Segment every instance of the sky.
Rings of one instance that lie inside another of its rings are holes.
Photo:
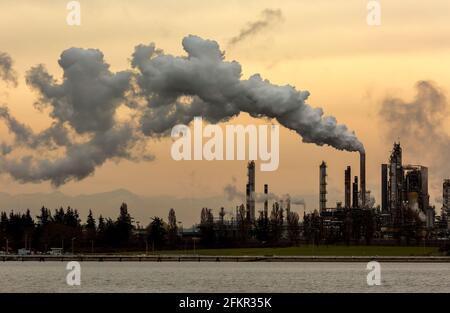
[[[450,176],[448,168],[440,170],[436,161],[444,152],[437,147],[426,154],[428,143],[422,138],[412,146],[412,139],[403,133],[394,135],[379,113],[387,98],[401,99],[405,102],[414,101],[417,81],[433,81],[444,97],[450,89],[450,62],[448,58],[450,47],[449,1],[443,0],[428,2],[411,0],[381,1],[381,26],[369,26],[366,22],[368,1],[354,0],[325,1],[287,0],[282,1],[248,0],[107,1],[97,0],[81,1],[81,26],[69,26],[66,22],[68,1],[52,0],[33,1],[17,0],[3,0],[0,4],[0,51],[10,54],[17,77],[17,88],[0,81],[0,103],[6,105],[13,116],[36,131],[43,130],[51,124],[48,107],[40,111],[33,104],[39,100],[39,94],[25,82],[27,71],[38,64],[44,64],[48,72],[58,81],[62,81],[63,69],[57,64],[62,52],[70,47],[100,49],[112,72],[128,71],[135,46],[153,43],[167,54],[186,56],[182,43],[183,38],[191,34],[216,41],[224,52],[226,61],[238,61],[242,67],[242,80],[257,73],[274,84],[294,86],[298,90],[309,91],[308,105],[323,108],[325,115],[333,115],[340,124],[345,124],[364,144],[367,155],[367,187],[379,201],[380,164],[387,161],[394,139],[404,142],[404,162],[429,166],[434,177],[430,177],[431,199],[433,203],[440,197],[442,178]],[[95,193],[123,189],[145,196],[166,195],[183,198],[198,198],[224,195],[224,186],[231,184],[244,189],[246,181],[246,161],[175,161],[170,157],[171,138],[147,139],[149,150],[155,159],[135,161],[113,158],[98,166],[92,174],[81,180],[72,180],[57,187],[58,191],[71,195]],[[319,166],[323,159],[328,163],[328,185],[331,203],[343,199],[344,169],[349,164],[357,174],[359,161],[357,153],[340,151],[331,147],[302,142],[302,138],[291,130],[280,127],[280,162],[278,170],[271,172],[257,172],[257,190],[261,191],[265,182],[275,194],[317,195],[319,187]],[[22,183],[3,173],[0,177],[0,190],[13,194],[54,191],[56,187],[48,181]],[[239,124],[268,124],[277,122],[252,118],[245,112],[229,122]],[[4,142],[11,142],[12,137],[4,123],[0,123],[0,136]],[[440,130],[446,140],[450,124],[443,122]],[[448,113],[444,110],[443,120],[448,122]],[[410,120],[401,120],[397,123],[415,123]],[[124,107],[117,115],[127,115]]]

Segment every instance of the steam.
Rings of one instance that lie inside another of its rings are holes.
[[[321,108],[313,108],[305,102],[309,96],[309,91],[298,91],[291,85],[280,86],[273,84],[256,74],[247,79],[242,79],[241,65],[235,61],[229,62],[224,60],[224,54],[216,42],[191,35],[184,38],[182,43],[187,57],[176,57],[156,49],[154,44],[136,46],[131,65],[138,70],[137,81],[141,91],[141,95],[148,103],[141,120],[142,130],[146,135],[166,133],[178,123],[188,124],[196,116],[201,115],[211,123],[226,121],[242,112],[246,112],[257,118],[274,118],[282,125],[297,132],[302,137],[304,142],[320,145],[329,145],[339,150],[356,151],[364,151],[363,145],[345,125],[338,124],[335,117],[325,116]]]
[[[254,35],[255,35],[268,28],[283,21],[283,16],[281,10],[266,9],[261,12],[261,19],[254,22],[249,23],[246,27],[242,29],[238,35],[232,38],[229,42],[230,45],[234,45]]]
[[[4,121],[13,137],[13,143],[5,143],[1,146],[0,171],[7,173],[20,182],[35,182],[50,181],[55,187],[73,180],[81,180],[93,174],[97,168],[109,160],[119,161],[123,159],[137,161],[154,159],[146,147],[148,139],[167,135],[175,124],[189,124],[197,115],[212,123],[227,121],[245,111],[253,117],[275,119],[282,125],[298,133],[305,142],[331,146],[337,149],[351,151],[364,151],[363,145],[345,125],[338,124],[333,116],[324,116],[323,109],[311,107],[307,102],[309,91],[299,91],[291,85],[280,86],[273,84],[256,74],[247,79],[242,79],[241,65],[235,61],[225,61],[224,55],[217,42],[190,35],[184,38],[182,44],[187,56],[175,56],[165,53],[153,44],[136,46],[131,59],[131,69],[115,72],[111,71],[100,50],[73,48],[63,51],[58,62],[63,72],[62,79],[54,78],[42,64],[31,68],[26,75],[26,82],[37,94],[36,108],[42,112],[48,112],[52,122],[48,128],[36,133],[27,125],[17,120],[5,106],[0,108],[0,119]],[[117,118],[118,110],[125,106],[132,112],[124,119]],[[16,148],[22,148],[19,154],[15,153]],[[22,149],[28,149],[24,156]],[[8,73],[14,72],[10,67]]]
[[[446,119],[448,116],[448,105],[446,97],[443,91],[434,83],[430,81],[420,81],[416,83],[416,94],[413,100],[405,100],[393,97],[389,97],[384,100],[380,112],[380,117],[383,122],[383,128],[387,131],[386,135],[390,142],[400,139],[402,144],[410,154],[420,156],[420,159],[412,161],[430,166],[430,177],[433,181],[433,187],[436,189],[442,186],[442,179],[450,176],[450,164],[447,157],[450,153],[450,137],[446,130]]]
[[[12,59],[8,54],[4,52],[0,52],[0,80],[2,80],[13,85],[13,86],[17,86],[17,77],[16,73],[13,69],[13,63]]]
[[[304,199],[300,196],[292,196],[288,194],[281,195],[277,195],[273,193],[269,192],[268,194],[256,192],[252,195],[255,200],[255,202],[259,203],[263,203],[266,201],[273,201],[275,202],[286,201],[289,199],[290,203],[294,205],[305,205]],[[232,201],[235,200],[244,202],[246,199],[245,193],[241,192],[240,189],[235,185],[236,181],[233,177],[233,183],[227,184],[223,189],[225,195],[228,201]]]

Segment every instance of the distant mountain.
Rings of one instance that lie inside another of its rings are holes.
[[[240,204],[238,200],[231,201],[227,200],[225,196],[219,196],[199,198],[179,198],[171,196],[143,196],[135,194],[125,189],[119,189],[108,192],[90,194],[82,194],[74,196],[67,195],[59,191],[48,193],[34,193],[11,195],[7,193],[0,193],[0,211],[24,211],[29,208],[34,216],[37,214],[42,206],[44,206],[52,210],[61,207],[65,208],[69,206],[78,210],[84,222],[90,208],[97,218],[100,214],[106,217],[116,218],[118,214],[121,203],[126,202],[128,206],[130,213],[142,226],[146,226],[152,217],[159,216],[167,220],[168,211],[171,207],[175,209],[178,221],[183,222],[183,226],[188,227],[195,223],[199,223],[201,208],[205,207],[212,208],[216,217],[219,210],[222,205],[228,213],[234,213],[236,205]],[[307,210],[313,209],[309,204],[315,204],[317,196],[311,195],[304,198],[308,206]],[[293,208],[303,215],[303,207]]]

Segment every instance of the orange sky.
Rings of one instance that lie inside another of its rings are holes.
[[[383,127],[377,117],[381,100],[387,95],[394,95],[408,99],[414,95],[414,85],[417,80],[431,79],[446,90],[450,89],[450,62],[448,58],[450,47],[450,25],[448,21],[450,2],[443,0],[428,2],[412,0],[382,1],[382,26],[369,27],[366,22],[366,0],[317,1],[297,0],[272,1],[264,0],[237,0],[225,1],[211,0],[121,1],[81,0],[82,23],[79,27],[67,26],[66,21],[66,1],[56,0],[37,1],[3,0],[0,4],[0,33],[1,51],[7,52],[13,57],[19,77],[19,86],[15,89],[6,89],[1,84],[0,103],[6,103],[17,118],[38,130],[48,126],[48,118],[33,107],[36,96],[25,83],[24,74],[33,65],[43,63],[54,76],[60,78],[61,71],[57,64],[60,53],[70,47],[97,48],[103,51],[106,60],[114,71],[128,68],[131,54],[136,44],[154,42],[167,53],[182,54],[181,39],[188,34],[195,34],[205,38],[217,40],[226,53],[226,60],[236,60],[241,63],[245,77],[257,72],[275,84],[290,84],[311,92],[309,103],[314,107],[322,107],[327,115],[332,115],[355,132],[365,145],[367,153],[367,186],[379,197],[379,164],[387,160],[392,143],[383,138]],[[165,194],[183,197],[198,197],[222,194],[224,186],[236,178],[238,186],[245,186],[245,163],[236,161],[195,161],[175,162],[170,157],[170,139],[151,142],[151,150],[156,156],[156,161],[136,163],[127,161],[109,162],[97,169],[94,175],[79,182],[70,182],[59,189],[68,194],[90,193],[125,188],[142,195],[156,195]],[[318,167],[323,158],[329,165],[329,189],[340,193],[343,188],[343,172],[346,165],[351,165],[357,171],[358,155],[303,143],[297,134],[281,128],[280,165],[276,172],[257,173],[257,187],[260,191],[266,182],[275,193],[306,194],[318,194]],[[231,47],[227,44],[248,22],[256,21],[265,8],[281,9],[284,21]],[[51,191],[50,183],[32,184],[18,184],[5,175],[0,175],[0,191],[12,193]],[[420,155],[409,155],[405,146],[405,160],[409,163],[422,163]],[[243,123],[256,122],[242,113],[234,122]],[[6,128],[0,124],[0,136],[8,138]]]

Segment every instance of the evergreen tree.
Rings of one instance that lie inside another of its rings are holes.
[[[168,220],[168,239],[169,243],[171,246],[175,246],[177,242],[178,234],[178,230],[176,216],[175,211],[172,207],[169,211]]]
[[[164,222],[161,218],[157,217],[154,217],[149,225],[148,224],[147,230],[148,242],[152,244],[152,246],[156,249],[160,249],[164,244],[166,240],[167,231],[165,227]]]

